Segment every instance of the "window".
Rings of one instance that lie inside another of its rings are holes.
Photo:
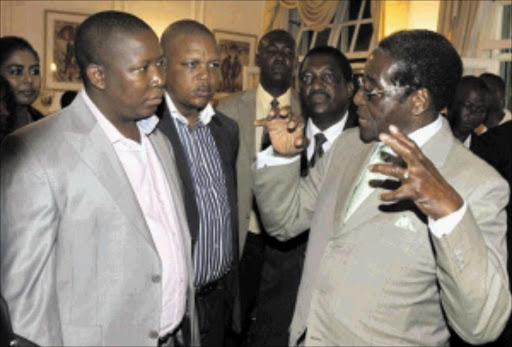
[[[292,9],[288,11],[288,31],[296,38],[299,60],[302,60],[307,51],[317,46],[324,45],[329,45],[339,48],[347,57],[351,63],[354,72],[361,72],[368,56],[373,49],[373,35],[374,33],[370,8],[370,0],[351,0],[347,1],[339,1],[337,10],[328,27],[322,31],[315,31],[301,23],[298,13],[296,9]]]

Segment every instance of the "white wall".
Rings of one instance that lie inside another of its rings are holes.
[[[145,20],[159,36],[169,24],[179,19],[189,18],[197,20],[203,23],[212,30],[217,29],[250,34],[258,36],[264,1],[239,0],[235,1],[200,1],[196,0],[184,1],[132,1],[128,0],[78,1],[36,1],[0,0],[0,36],[14,35],[23,37],[29,41],[39,53],[41,60],[45,57],[44,36],[45,30],[44,26],[45,10],[91,14],[101,11],[114,9],[132,13]],[[62,91],[46,90],[43,81],[42,90],[42,95],[52,95],[52,104],[48,107],[42,106],[39,99],[33,105],[46,114],[60,109],[59,102]]]

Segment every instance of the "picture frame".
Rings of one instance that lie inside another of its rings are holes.
[[[219,56],[221,62],[220,73],[220,82],[217,90],[219,94],[224,96],[231,93],[244,90],[244,67],[254,67],[256,43],[257,39],[256,35],[240,33],[214,29],[213,32],[217,41]]]
[[[86,14],[49,10],[45,10],[45,27],[44,52],[45,56],[44,65],[44,84],[46,89],[51,90],[80,90],[82,86],[78,65],[76,62],[74,54],[74,38],[77,26],[90,15]]]
[[[259,78],[260,70],[258,66],[244,66],[243,69],[243,90],[253,89],[257,88],[257,87],[259,83]]]

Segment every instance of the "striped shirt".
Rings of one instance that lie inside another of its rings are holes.
[[[201,112],[192,130],[188,125],[188,120],[177,110],[167,92],[165,98],[178,133],[185,155],[191,175],[199,217],[199,232],[193,255],[195,273],[194,282],[195,286],[199,287],[219,279],[228,272],[233,257],[231,217],[224,174],[220,157],[216,144],[208,126],[215,112],[210,104]]]

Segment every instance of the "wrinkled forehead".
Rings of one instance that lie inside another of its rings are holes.
[[[267,34],[260,40],[258,47],[258,50],[261,50],[268,46],[272,44],[278,44],[287,46],[292,49],[295,49],[295,42],[291,36],[282,32],[271,32]]]
[[[381,49],[377,49],[372,52],[367,61],[364,71],[364,75],[367,80],[372,83],[385,85],[391,83],[392,80],[395,74],[399,69],[403,68],[403,62],[397,60],[390,55],[387,51]]]

